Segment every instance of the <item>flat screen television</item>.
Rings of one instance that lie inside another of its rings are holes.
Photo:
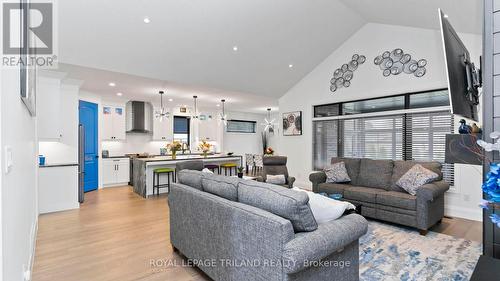
[[[439,14],[444,54],[449,93],[450,105],[452,113],[473,120],[478,121],[479,89],[481,85],[481,74],[479,69],[476,69],[470,58],[470,54],[451,24],[443,11],[439,8]]]

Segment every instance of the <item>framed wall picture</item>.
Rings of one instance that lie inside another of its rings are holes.
[[[297,111],[293,112],[283,113],[283,135],[286,136],[293,136],[302,135],[302,111]]]

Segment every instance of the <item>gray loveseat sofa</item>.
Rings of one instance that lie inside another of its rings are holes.
[[[430,227],[440,221],[444,215],[444,193],[449,189],[449,185],[442,179],[441,164],[437,162],[426,162],[379,160],[343,158],[332,158],[331,163],[344,162],[351,181],[347,183],[326,183],[326,176],[324,172],[316,172],[311,174],[309,178],[313,185],[313,191],[319,193],[324,192],[330,194],[342,194],[346,201],[361,204],[361,215],[412,227],[419,229],[421,235],[425,235]],[[418,163],[439,175],[438,180],[420,187],[415,197],[395,184],[412,166]]]
[[[308,204],[308,197],[306,193],[264,183],[204,173],[196,171],[184,170],[179,172],[178,183],[173,185],[168,197],[170,221],[170,238],[173,247],[186,257],[198,261],[205,261],[197,266],[214,280],[260,280],[264,281],[305,280],[359,280],[359,237],[367,232],[367,222],[362,216],[355,214],[346,215],[334,221],[317,225]],[[309,230],[297,232],[297,228]]]

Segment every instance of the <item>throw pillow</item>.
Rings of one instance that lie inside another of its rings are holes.
[[[282,185],[286,184],[286,182],[285,175],[266,175],[266,182],[270,184]]]
[[[343,215],[346,210],[355,210],[355,206],[349,202],[336,200],[331,198],[329,198],[320,194],[300,189],[301,188],[294,187],[293,190],[301,191],[306,192],[309,198],[309,204],[314,217],[317,223],[320,224],[335,220],[339,218]]]
[[[341,183],[350,182],[351,180],[349,176],[344,162],[337,162],[339,163],[332,164],[329,168],[325,168],[324,171],[326,175],[327,178],[326,183]]]
[[[408,193],[415,196],[418,190],[421,186],[431,182],[438,179],[439,175],[425,168],[421,164],[416,164],[410,169],[397,181],[397,185],[404,189]]]

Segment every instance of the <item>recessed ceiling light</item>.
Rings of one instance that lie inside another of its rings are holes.
[[[113,82],[110,82],[108,85],[111,87],[115,87],[117,85]]]
[[[170,102],[172,102],[174,100],[171,98],[167,100]]]
[[[220,104],[216,104],[217,107],[220,107]]]
[[[238,51],[238,46],[233,46],[233,51],[236,51],[234,52]]]
[[[120,92],[119,92],[115,95],[120,96],[124,95]]]
[[[147,17],[146,17],[143,19],[144,23],[148,24],[152,21]]]
[[[288,66],[289,68],[293,68],[293,64],[289,64]]]
[[[448,18],[448,15],[446,14],[445,13],[444,18]]]

